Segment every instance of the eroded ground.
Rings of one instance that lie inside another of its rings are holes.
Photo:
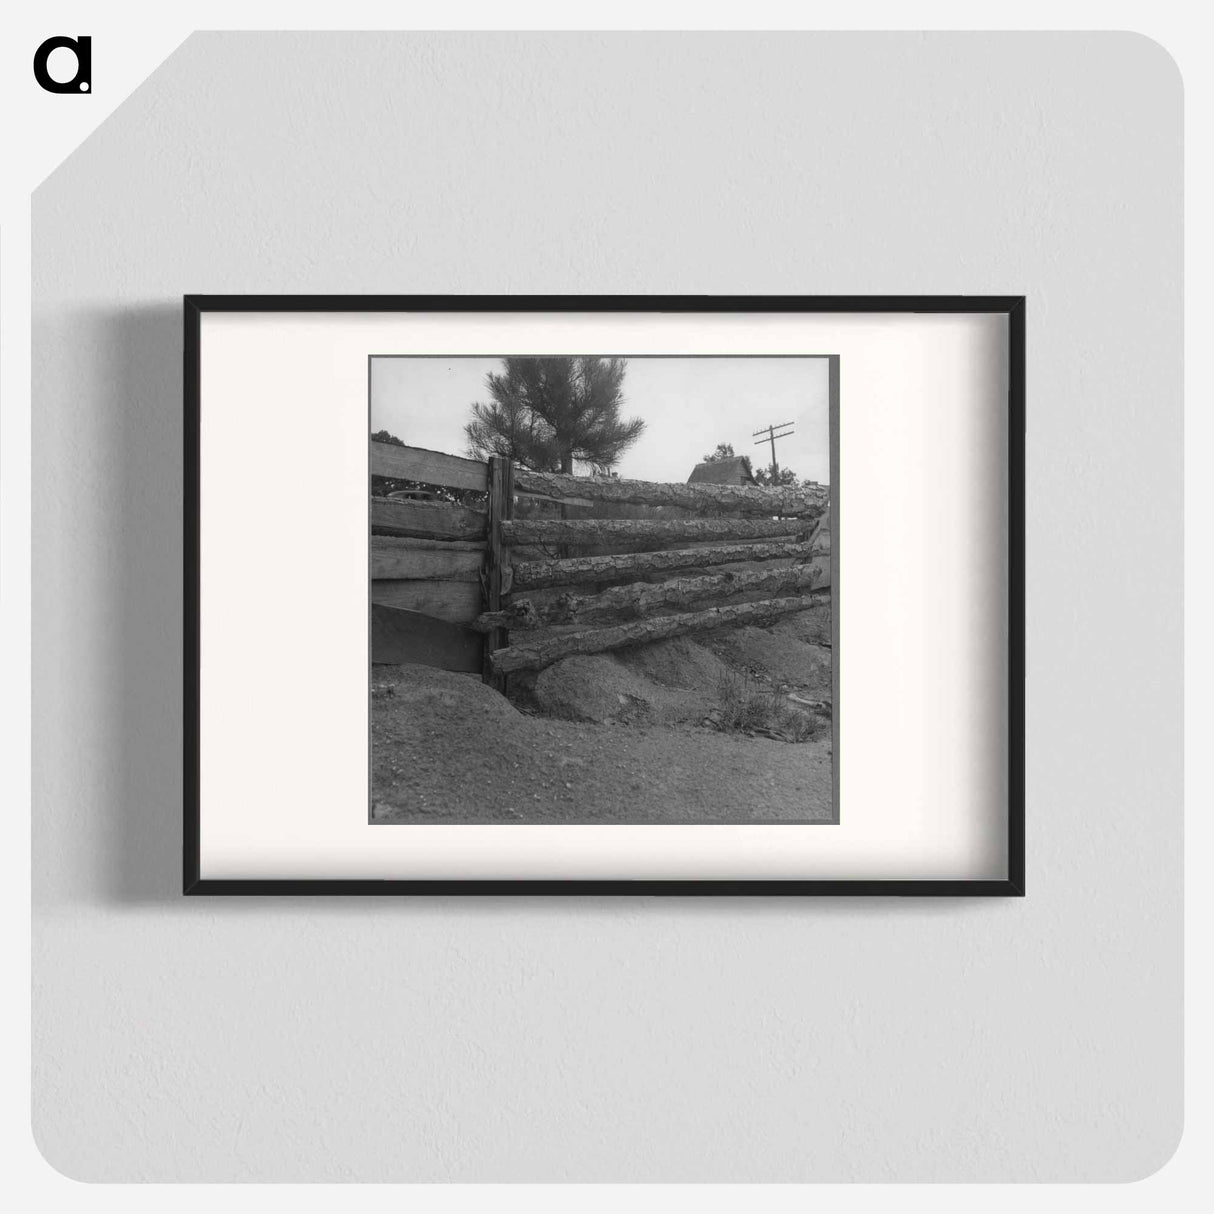
[[[737,629],[699,640],[679,639],[615,653],[568,658],[531,679],[514,679],[506,699],[473,677],[416,666],[374,667],[372,674],[373,823],[713,823],[830,821],[832,814],[831,656],[828,612],[804,612],[764,629]]]

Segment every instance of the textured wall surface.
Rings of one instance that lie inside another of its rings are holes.
[[[1131,1180],[1160,1167],[1180,1136],[1181,80],[1165,51],[1133,35],[426,36],[195,35],[37,191],[34,200],[34,930],[34,1133],[47,1159],[72,1177],[102,1180]],[[1022,292],[1029,295],[1029,897],[1018,901],[182,900],[178,893],[181,795],[180,295],[184,292]]]

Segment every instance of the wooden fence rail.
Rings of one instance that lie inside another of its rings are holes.
[[[815,484],[793,487],[764,488],[755,486],[656,483],[605,477],[588,478],[538,472],[517,468],[515,474],[516,489],[555,499],[575,498],[602,503],[678,507],[706,514],[731,514],[769,516],[774,514],[815,519],[824,513],[829,503],[829,487]]]
[[[371,522],[374,533],[407,537],[458,540],[484,540],[487,519],[486,512],[436,502],[373,498],[371,504]]]
[[[436,578],[444,580],[479,582],[484,560],[484,545],[478,542],[448,543],[373,534],[371,542],[371,575],[373,579],[416,578]]]
[[[774,542],[703,547],[628,554],[581,557],[535,561],[519,561],[512,564],[514,591],[596,582],[629,581],[643,577],[682,569],[791,558],[806,559],[822,551],[811,541],[799,542],[792,536],[786,536]]]
[[[371,475],[438,485],[455,489],[488,492],[488,474],[485,462],[472,460],[443,453],[378,441],[371,441]]]
[[[601,477],[584,478],[532,472],[496,455],[486,462],[372,440],[370,462],[373,487],[370,510],[371,540],[372,661],[422,663],[473,672],[503,690],[508,673],[541,669],[562,658],[720,628],[769,622],[829,599],[828,487],[816,485],[770,489],[746,486],[660,484]],[[676,507],[703,517],[624,519],[513,518],[513,502],[525,497],[559,504]],[[514,547],[551,543],[574,546],[658,545],[658,551],[513,561]],[[508,632],[568,626],[576,629],[511,645]],[[681,570],[766,562],[780,565],[678,577]],[[591,584],[589,594],[567,590],[537,602],[519,596],[525,590],[555,591]],[[729,601],[757,593],[768,597],[740,604]]]
[[[656,584],[638,583],[609,589],[597,594],[579,596],[565,593],[550,602],[536,604],[524,598],[505,610],[484,613],[471,625],[478,631],[487,632],[494,628],[524,629],[645,617],[664,612],[690,609],[717,600],[757,593],[775,594],[812,590],[822,577],[822,571],[811,564],[753,572],[729,573],[670,580]]]
[[[787,536],[794,525],[787,520],[718,518],[709,520],[634,520],[554,519],[515,520],[504,525],[504,535],[507,543],[514,545],[545,543],[590,544],[640,542],[685,542],[762,539]]]

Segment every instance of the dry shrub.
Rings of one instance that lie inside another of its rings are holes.
[[[792,742],[806,742],[817,731],[817,723],[814,717],[791,704],[782,693],[757,683],[745,674],[730,672],[722,677],[719,687],[718,728],[725,732],[765,735]]]

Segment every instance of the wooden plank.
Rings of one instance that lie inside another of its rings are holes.
[[[427,579],[479,583],[485,552],[479,547],[446,549],[435,541],[424,541],[434,546],[422,549],[405,546],[418,542],[391,536],[373,536],[371,542],[371,578],[376,579]]]
[[[478,673],[482,671],[484,642],[482,636],[463,626],[431,618],[418,613],[373,603],[371,607],[371,661],[375,664],[391,664],[416,663],[453,671]]]
[[[562,594],[550,602],[537,604],[528,599],[515,600],[504,610],[481,614],[471,625],[478,631],[487,632],[493,628],[533,629],[558,625],[618,622],[704,606],[746,594],[764,593],[768,596],[809,592],[821,587],[821,572],[814,564],[750,571],[729,572],[699,577],[675,579],[656,584],[636,583],[585,596]]]
[[[488,535],[487,541],[485,598],[487,611],[498,612],[502,606],[504,575],[509,557],[504,541],[504,530],[512,513],[513,499],[513,465],[510,459],[500,456],[491,456],[489,463]],[[485,659],[483,673],[484,681],[504,693],[505,689],[505,676],[492,668],[488,658],[492,651],[508,646],[508,633],[500,627],[493,627],[488,632],[484,649]]]
[[[788,614],[805,610],[826,600],[824,593],[772,599],[756,603],[717,607],[698,612],[575,632],[502,649],[487,655],[492,669],[502,675],[524,669],[541,670],[568,655],[597,653],[636,644],[645,644],[675,636],[700,633],[727,627],[765,624]]]
[[[810,558],[817,550],[813,544],[786,540],[751,544],[738,544],[631,554],[577,557],[558,560],[515,561],[512,566],[514,591],[580,584],[589,582],[634,581],[644,576],[684,569],[754,561]]]
[[[378,579],[371,582],[371,601],[378,604],[415,611],[430,617],[457,623],[471,623],[484,610],[485,604],[479,579],[475,582],[427,580],[386,580]]]
[[[371,475],[381,476],[484,492],[488,489],[487,465],[482,461],[475,461],[439,452],[382,442],[371,441]]]
[[[817,517],[828,507],[830,487],[810,482],[798,487],[767,488],[756,486],[657,483],[606,477],[576,477],[517,468],[515,477],[516,489],[553,498],[576,498],[620,504],[677,506],[705,514],[783,515],[797,517]]]
[[[788,535],[790,524],[787,520],[722,518],[718,519],[670,520],[530,519],[503,523],[504,539],[511,545],[546,543],[561,543],[586,545],[637,542],[682,542],[755,539]]]
[[[430,551],[444,551],[483,552],[485,547],[484,540],[462,541],[416,537],[376,536],[374,541],[393,546],[401,550]]]
[[[371,498],[371,525],[373,533],[436,539],[479,540],[484,538],[486,527],[486,513],[447,504],[382,498]]]

